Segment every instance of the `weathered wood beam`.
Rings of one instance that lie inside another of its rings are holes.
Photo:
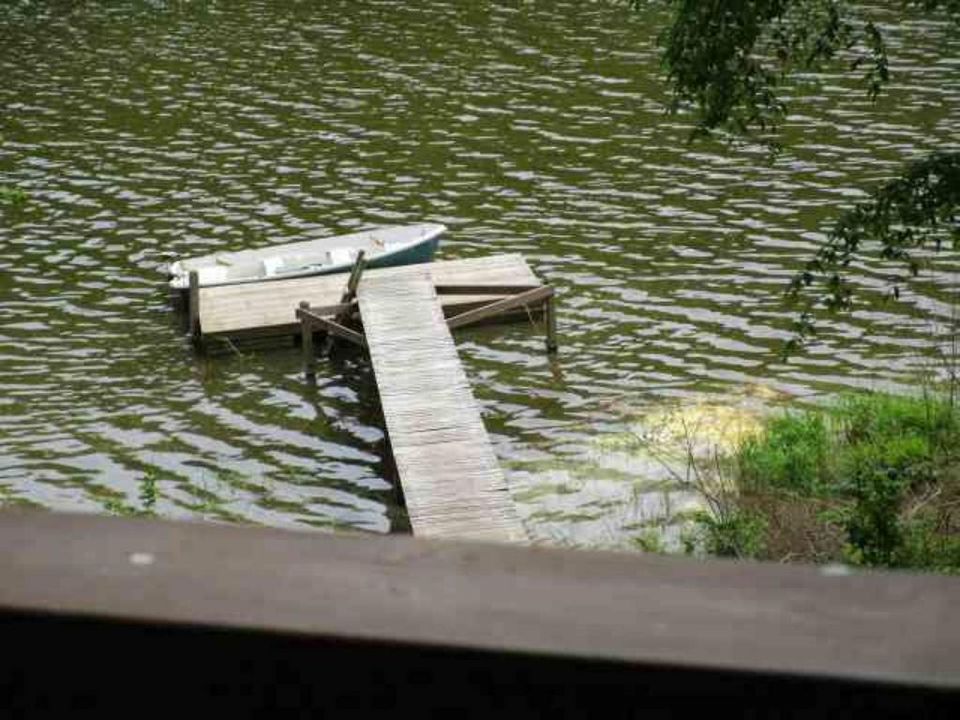
[[[450,317],[447,321],[448,327],[452,330],[480,321],[515,308],[541,303],[553,296],[554,292],[553,288],[549,286],[541,286],[512,296]]]
[[[337,336],[364,347],[365,343],[361,334],[344,326],[349,321],[349,317],[356,305],[356,292],[366,266],[366,257],[365,250],[360,250],[350,274],[345,291],[341,298],[341,305],[349,305],[350,309],[336,314],[333,321],[328,321],[329,325],[320,324],[328,333],[323,345],[323,354],[328,355],[332,352]]]
[[[200,313],[199,304],[200,306],[199,279],[198,272],[195,270],[189,272],[188,279],[189,283],[188,296],[188,325],[190,335],[194,342],[198,342],[201,336]]]
[[[315,378],[316,372],[316,360],[313,342],[313,326],[311,322],[310,304],[306,301],[301,301],[295,314],[300,323],[301,333],[301,343],[304,369],[304,373],[308,380]]]
[[[514,295],[536,289],[543,286],[538,284],[514,285],[472,284],[461,284],[455,285],[442,284],[434,286],[438,295]]]
[[[346,290],[341,300],[341,303],[347,303],[354,299],[356,295],[356,291],[366,266],[365,250],[360,250],[358,254],[354,265],[349,276]]]
[[[334,317],[346,313],[350,313],[356,310],[357,306],[356,299],[349,302],[323,306],[311,306],[308,302],[304,308],[305,301],[300,302],[298,310],[303,309],[308,310],[307,317],[315,317],[319,316],[328,317]],[[297,311],[295,315],[298,321],[301,319],[301,314]]]
[[[598,682],[598,706],[621,705],[625,716],[665,699],[656,693],[665,681],[677,691],[669,697],[695,705],[712,693],[738,718],[763,703],[763,716],[955,717],[960,679],[960,580],[954,577],[896,572],[845,572],[837,568],[671,558],[650,555],[416,540],[408,537],[344,536],[234,526],[8,511],[0,512],[0,625],[11,648],[0,659],[5,691],[0,704],[11,702],[11,687],[30,682],[46,704],[58,698],[71,678],[91,667],[77,687],[86,695],[108,699],[125,688],[111,668],[137,684],[137,702],[157,690],[157,669],[165,677],[164,694],[182,695],[188,686],[212,698],[212,676],[224,680],[250,708],[249,684],[260,661],[266,690],[279,698],[277,668],[286,682],[312,678],[323,697],[337,691],[329,676],[355,652],[353,670],[374,666],[357,687],[371,693],[374,675],[395,685],[388,695],[407,706],[418,684],[428,689],[417,700],[443,691],[444,683],[423,682],[450,667],[454,651],[461,652],[463,707],[509,702],[510,692],[483,699],[497,684],[475,686],[490,675],[505,679],[523,669],[508,687],[511,692],[552,696],[555,711],[562,676],[572,692],[563,701],[573,703]],[[81,635],[70,622],[93,624],[85,638],[116,643],[94,663],[78,663],[76,653],[53,651],[47,641],[73,648]],[[146,652],[158,638],[174,638],[175,661]],[[410,683],[406,662],[419,662],[420,683]],[[323,654],[303,652],[306,642],[323,642]],[[677,706],[667,706],[654,716],[673,716]],[[209,649],[201,662],[191,660],[202,647]],[[560,706],[577,715],[583,707]],[[893,695],[906,705],[888,705]],[[202,683],[188,683],[195,672]]]
[[[305,318],[316,328],[325,331],[330,336],[335,336],[351,342],[361,347],[366,347],[366,341],[363,334],[346,327],[335,321],[319,315],[315,315],[308,309],[301,308],[297,310],[302,320]]]
[[[553,354],[558,351],[557,330],[557,320],[556,295],[551,295],[544,304],[544,317],[546,328],[546,347],[548,353]]]

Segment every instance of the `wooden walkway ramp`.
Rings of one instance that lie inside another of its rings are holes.
[[[507,490],[506,484],[460,361],[435,286],[430,265],[409,267],[394,273],[370,273],[358,284],[357,297],[367,346],[377,382],[387,430],[413,530],[416,535],[506,542],[526,540],[526,535]]]

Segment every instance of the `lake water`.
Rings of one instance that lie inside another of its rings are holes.
[[[860,295],[857,312],[821,321],[818,341],[786,363],[776,356],[792,325],[781,290],[839,212],[917,153],[960,140],[960,42],[949,24],[887,15],[895,80],[877,104],[868,103],[855,76],[839,71],[804,78],[783,132],[787,152],[770,164],[762,147],[688,142],[689,118],[668,115],[655,42],[663,17],[629,12],[619,3],[447,2],[92,2],[0,10],[0,182],[26,189],[29,203],[0,215],[0,501],[71,511],[137,513],[305,528],[348,528],[382,533],[404,526],[403,512],[383,474],[381,430],[370,371],[360,359],[320,364],[316,388],[304,384],[296,349],[248,352],[196,359],[167,302],[161,268],[174,257],[291,241],[307,230],[335,234],[376,225],[428,221],[448,224],[442,259],[519,251],[560,294],[560,355],[549,361],[539,331],[524,323],[463,332],[458,345],[518,508],[535,542],[623,546],[690,504],[661,458],[637,450],[632,435],[679,427],[705,436],[772,407],[826,397],[848,388],[901,388],[936,362],[939,332],[952,320],[959,262],[947,254],[894,304],[886,300],[891,268],[878,261],[857,262],[852,277]]]

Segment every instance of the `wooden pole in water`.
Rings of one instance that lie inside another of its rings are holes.
[[[201,334],[199,315],[199,279],[197,270],[189,271],[188,317],[189,315],[189,332],[194,342],[198,342]]]
[[[544,316],[546,327],[546,346],[548,354],[554,354],[558,351],[557,334],[557,324],[555,296],[551,294],[546,300],[544,304]]]
[[[298,313],[301,326],[301,341],[303,356],[304,372],[307,378],[311,379],[315,378],[315,369],[316,363],[313,342],[313,328],[309,316],[305,313]],[[310,307],[310,303],[302,300],[299,304],[300,309],[308,311]]]

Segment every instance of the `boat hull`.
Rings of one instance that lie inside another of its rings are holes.
[[[432,260],[439,246],[440,238],[436,237],[432,239],[403,249],[393,253],[374,256],[365,263],[366,268],[375,269],[425,263]],[[332,267],[310,274],[321,275],[327,275],[348,272],[352,267],[352,263],[341,266]]]
[[[201,287],[237,284],[342,273],[352,268],[360,251],[364,251],[367,268],[380,268],[430,262],[437,251],[441,235],[447,230],[442,224],[420,225],[379,228],[352,234],[284,244],[266,248],[228,253],[219,253],[180,260],[169,266],[170,284],[173,289],[186,289],[189,285],[189,274],[195,270]]]

